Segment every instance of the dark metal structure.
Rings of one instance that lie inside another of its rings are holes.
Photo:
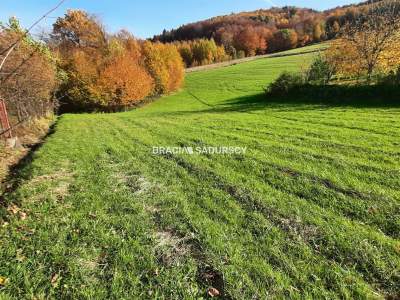
[[[12,138],[12,132],[9,120],[5,102],[3,99],[0,99],[0,119],[1,129],[2,127],[1,135],[6,139]]]

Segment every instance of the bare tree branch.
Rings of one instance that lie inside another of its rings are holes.
[[[11,53],[17,46],[30,32],[30,31],[44,19],[53,12],[61,6],[66,0],[61,0],[57,5],[47,12],[30,26],[24,33],[24,34],[17,39],[11,46],[1,53],[1,55],[6,54],[0,64],[0,72],[3,67],[6,61],[10,55]]]

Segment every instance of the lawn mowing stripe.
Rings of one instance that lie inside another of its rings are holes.
[[[327,127],[330,128],[336,128],[342,130],[346,129],[348,130],[352,130],[364,132],[375,135],[379,136],[382,135],[386,137],[396,138],[400,138],[400,134],[394,134],[399,132],[398,131],[392,132],[386,130],[382,132],[382,130],[377,130],[370,128],[366,128],[342,124],[319,121],[320,122],[309,120],[301,120],[291,117],[292,118],[286,117],[280,117],[274,116],[277,118],[287,121],[292,121],[298,123],[303,123],[310,124]]]
[[[342,264],[347,264],[347,262],[337,258],[336,250],[332,250],[335,252],[335,256],[331,254],[332,249],[324,249],[325,247],[333,242],[334,246],[342,251],[344,256],[349,256],[354,262],[348,262],[350,267],[351,266],[364,274],[364,278],[367,277],[369,281],[379,285],[383,282],[392,281],[391,286],[383,286],[390,289],[396,287],[396,274],[388,273],[382,270],[391,270],[395,266],[390,265],[397,260],[391,261],[395,256],[395,244],[385,244],[390,240],[381,236],[379,236],[379,240],[370,239],[372,246],[376,242],[378,247],[393,247],[393,254],[386,258],[387,265],[380,269],[382,266],[378,267],[373,265],[365,264],[366,263],[361,257],[366,255],[370,256],[368,260],[373,261],[376,257],[380,257],[381,253],[378,251],[363,253],[365,252],[355,254],[351,253],[354,249],[352,248],[350,253],[346,245],[343,249],[342,245],[338,244],[327,235],[323,234],[323,237],[317,238],[318,242],[313,241],[313,246],[316,247],[315,250],[321,253],[328,258],[336,261]],[[273,208],[269,206],[265,207],[261,202],[265,203],[265,199],[261,200],[254,200],[250,195],[249,190],[243,190],[239,187],[226,184],[221,180],[215,180],[219,177],[209,170],[205,171],[201,171],[207,174],[200,177],[203,181],[206,178],[213,178],[213,180],[210,184],[214,183],[218,185],[229,193],[240,202],[250,200],[249,210],[251,207],[257,211],[262,211],[267,217],[271,218],[270,212]],[[196,170],[196,167],[192,166],[189,163],[182,161],[179,157],[180,165],[189,170]],[[354,226],[358,229],[361,227],[353,223],[351,226],[346,226],[345,224],[341,224],[340,228],[347,227],[348,230]],[[356,243],[360,244],[365,243],[365,239],[357,240],[352,240],[352,246]],[[331,218],[330,222],[335,223]],[[305,222],[312,220],[312,216],[311,218]],[[397,262],[397,267],[398,269],[399,262]],[[327,216],[325,210],[325,219]],[[386,240],[382,245],[380,243]],[[352,235],[354,239],[354,231]],[[376,237],[380,234],[376,233]]]
[[[171,137],[167,137],[168,140],[171,140]],[[155,133],[156,132],[152,132],[153,136]]]
[[[253,173],[263,182],[272,185],[276,188],[289,192],[295,195],[313,202],[323,207],[341,211],[346,216],[354,220],[358,220],[377,227],[392,236],[397,236],[400,225],[396,216],[400,214],[396,211],[396,206],[386,206],[390,203],[396,204],[395,200],[385,198],[379,195],[364,194],[352,189],[342,188],[327,180],[293,170],[283,166],[276,165],[267,160],[263,161],[253,159],[252,162],[256,162],[261,166],[269,166],[276,170],[270,175],[275,176],[276,181],[273,182],[265,176],[264,171],[271,172],[268,168],[263,167],[260,175]],[[240,165],[241,160],[236,161],[223,157],[224,162],[230,162],[228,165],[236,167],[239,170],[246,168],[246,160]],[[284,181],[287,184],[289,176],[285,176],[285,172],[294,174],[289,182],[295,186],[285,186]],[[176,137],[180,142],[183,135],[178,135],[176,131],[173,137],[166,138],[171,141]],[[379,206],[375,207],[376,202],[384,206],[385,210],[379,210]],[[150,129],[154,135],[161,135],[157,130]],[[323,192],[317,197],[313,195],[316,191]],[[319,198],[325,194],[327,196],[326,203],[324,198]],[[299,182],[299,178],[306,179]],[[234,165],[239,162],[239,167]],[[314,184],[318,184],[316,190]],[[325,191],[331,192],[327,195]],[[189,133],[189,137],[194,135]]]
[[[186,186],[186,185],[185,184],[185,186]]]
[[[296,156],[300,154],[305,158],[309,160],[310,152],[309,148],[303,148],[298,149],[288,146],[284,147],[279,143],[273,143],[269,142],[267,145],[267,148],[264,148],[265,143],[256,142],[258,143],[254,145],[254,140],[250,139],[247,139],[245,144],[242,141],[245,137],[243,135],[221,134],[217,133],[220,138],[225,136],[229,138],[235,137],[236,142],[240,140],[242,145],[252,145],[251,146],[254,152],[258,149],[263,150],[268,150],[269,157],[273,158],[272,154],[276,152],[282,155],[282,151],[278,149],[285,150],[286,154],[291,149]],[[370,170],[374,176],[376,173],[376,169],[371,169],[367,164],[358,165],[353,163],[349,160],[341,159],[340,162],[336,160],[337,158],[319,154],[319,153],[312,155],[312,151],[311,153],[312,157],[319,160],[319,164],[321,164],[321,160],[324,161],[326,160],[328,166],[331,167],[337,165],[339,170],[356,168],[356,170],[361,168],[363,172],[361,175],[368,179],[371,179],[365,176],[369,174],[365,172]],[[379,184],[384,184],[386,190],[391,187],[396,188],[398,185],[398,176],[396,178],[397,170],[390,169],[388,170],[382,170],[384,177],[379,178],[383,181],[378,180]],[[358,173],[355,173],[355,179],[360,177]],[[394,180],[392,185],[390,185],[390,177]],[[368,189],[372,188],[368,184]],[[377,180],[373,176],[372,179]],[[157,127],[155,124],[153,127]],[[189,132],[189,129],[185,130]],[[299,150],[304,150],[300,152]],[[213,131],[217,132],[216,130]]]
[[[285,142],[292,144],[295,142],[298,146],[302,146],[304,142],[313,143],[311,149],[327,151],[330,154],[340,154],[344,155],[348,152],[343,153],[343,150],[352,150],[353,152],[349,153],[348,156],[343,156],[343,159],[347,159],[348,163],[352,163],[359,157],[375,160],[381,156],[383,158],[379,160],[380,164],[370,165],[374,161],[370,161],[366,164],[361,165],[363,168],[375,170],[379,169],[386,160],[387,162],[387,155],[393,155],[395,157],[399,156],[399,152],[392,152],[380,151],[376,148],[361,147],[356,145],[339,143],[334,141],[329,141],[313,137],[312,132],[302,135],[282,134],[274,128],[270,127],[270,131],[252,130],[244,130],[248,133],[244,134],[236,127],[234,127],[233,132],[239,131],[241,133],[233,136],[254,138],[261,141],[260,136],[265,138],[261,140],[265,143],[267,140],[269,145],[273,141],[275,144]],[[217,126],[202,126],[202,130],[218,132],[219,135],[224,136],[230,135],[228,133],[219,133],[221,128]],[[158,122],[178,127],[187,126],[185,125],[169,121],[161,120]],[[334,161],[331,155],[326,155],[322,157]],[[316,153],[317,158],[322,158],[319,152]],[[338,149],[335,153],[335,148],[339,147],[344,149]],[[336,147],[327,148],[327,146],[334,146]],[[397,166],[397,162],[391,164]],[[307,147],[306,149],[310,149],[311,147]],[[358,157],[354,157],[356,153]],[[294,127],[292,131],[296,130]],[[314,146],[320,146],[317,148]],[[351,160],[348,158],[354,158]]]

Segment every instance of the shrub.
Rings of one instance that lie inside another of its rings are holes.
[[[335,73],[335,69],[334,66],[329,63],[325,58],[320,55],[318,55],[314,60],[311,65],[307,72],[307,81],[310,82],[314,82],[320,84],[327,84],[332,78]]]
[[[387,75],[379,79],[379,84],[386,85],[400,86],[400,65],[397,70],[398,71],[392,71]]]
[[[273,95],[277,96],[284,95],[288,94],[291,91],[296,88],[299,88],[306,83],[303,75],[299,73],[295,73],[283,72],[275,81],[268,86],[265,90],[268,95]]]
[[[246,57],[246,55],[244,51],[243,50],[239,50],[237,53],[237,59],[241,59]]]

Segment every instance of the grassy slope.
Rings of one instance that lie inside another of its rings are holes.
[[[217,287],[226,298],[246,299],[271,297],[358,298],[398,294],[400,257],[399,230],[400,171],[399,166],[400,110],[396,108],[329,107],[321,105],[282,103],[269,104],[262,100],[262,87],[283,70],[295,70],[312,58],[311,54],[261,60],[212,71],[189,74],[184,90],[136,111],[106,115],[65,115],[60,118],[54,132],[21,171],[21,180],[15,193],[5,199],[16,204],[8,225],[1,227],[0,274],[10,280],[1,290],[2,295],[104,298],[192,298],[204,296],[208,286]],[[246,155],[152,155],[152,146],[248,146]]]

